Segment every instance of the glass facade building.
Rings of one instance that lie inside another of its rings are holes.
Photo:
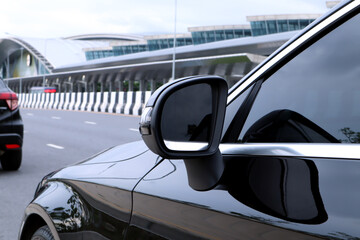
[[[281,20],[270,20],[256,21],[252,21],[250,22],[251,26],[252,36],[256,36],[265,35],[283,32],[299,30],[304,28],[316,19],[283,19]]]
[[[172,48],[174,43],[173,38],[164,38],[160,39],[156,39],[148,40],[147,43],[149,51],[151,51],[163,49]],[[176,38],[176,45],[177,47],[181,46],[192,45],[193,43],[193,41],[191,37],[186,37],[188,38]]]
[[[174,47],[173,46],[173,35],[163,35],[167,37],[157,36],[153,36],[145,37],[145,39],[148,38],[146,41],[142,41],[137,44],[132,43],[112,46],[112,49],[86,50],[85,55],[86,53],[86,60],[90,60],[107,57],[124,55],[141,52],[148,51],[152,51],[170,48]],[[190,35],[188,37],[184,37],[184,34],[179,34],[180,37],[176,37],[176,47],[190,45],[194,44]]]
[[[148,46],[145,44],[137,44],[135,45],[116,46],[113,46],[113,50],[114,56],[117,56],[129,54],[141,52],[148,51]]]
[[[109,57],[114,56],[114,51],[112,50],[93,50],[91,51],[87,51],[85,52],[86,58],[87,60],[91,60],[96,59]]]
[[[251,24],[241,25],[206,26],[202,27],[188,27],[189,34],[177,34],[176,41],[176,47],[203,44],[213,42],[239,38],[272,34],[303,29],[321,15],[315,14],[294,14],[292,15],[274,15],[252,16],[247,17],[247,21]],[[89,60],[113,56],[118,56],[147,51],[152,51],[171,48],[173,47],[174,36],[170,34],[166,35],[145,36],[143,41],[124,43],[113,46],[112,49],[94,49],[86,51],[86,58]]]
[[[243,28],[244,29],[238,29],[234,28],[236,29],[220,29],[196,31],[196,30],[191,33],[193,42],[194,45],[207,43],[212,42],[225,40],[237,38],[247,37],[251,36],[251,31],[252,30]]]

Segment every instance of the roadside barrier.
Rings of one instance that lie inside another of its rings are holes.
[[[124,113],[124,111],[126,100],[126,96],[125,92],[119,92],[118,98],[118,102],[116,106],[116,111],[114,112],[119,113]]]
[[[142,100],[142,96],[146,93],[141,92],[137,92],[135,93],[135,97],[134,106],[132,108],[134,116],[135,115],[142,115],[138,113],[141,112],[142,106],[143,105]]]
[[[54,102],[52,106],[51,105],[51,109],[57,109],[57,108],[59,104],[59,94],[61,93],[55,93],[54,96],[55,94],[54,98]]]
[[[98,92],[95,94],[94,92],[60,93],[26,93],[18,94],[19,102],[20,107],[25,108],[56,109],[61,110],[66,110],[87,111],[117,113],[131,115],[141,115],[143,108],[151,95],[151,91],[143,92],[136,92],[131,91],[127,92],[103,92],[105,93]]]
[[[29,94],[23,94],[23,102],[22,102],[25,106],[26,104],[26,108],[27,107],[31,100],[30,100],[32,96]]]
[[[49,93],[49,102],[45,108],[47,109],[51,109],[54,102],[54,100],[55,94],[53,94]]]
[[[37,107],[35,107],[40,109],[43,108],[43,107],[45,103],[46,94],[42,94],[40,97],[40,99],[37,104]]]
[[[135,93],[136,92],[130,91],[126,93],[127,97],[126,98],[127,100],[124,108],[124,112],[123,113],[127,115],[132,115],[133,113],[132,109],[134,105],[135,99]]]
[[[93,111],[95,112],[99,112],[100,111],[101,97],[102,96],[101,92],[97,92],[96,94],[95,103]]]
[[[93,111],[95,97],[95,93],[94,92],[90,92],[89,95],[89,100],[86,111]]]
[[[61,109],[66,110],[68,110],[68,107],[70,103],[70,93],[65,93],[64,102],[64,103]]]
[[[69,102],[70,102],[68,106],[68,109],[66,110],[74,110],[75,102],[76,98],[76,94],[77,93],[73,92],[70,94],[70,98]]]
[[[44,102],[41,104],[40,108],[46,109],[48,106],[50,102],[50,93],[45,93],[45,97]]]
[[[30,106],[31,108],[35,108],[35,107],[37,103],[37,101],[40,96],[39,97],[37,93],[36,95],[33,95],[33,97],[32,102]]]
[[[32,108],[33,99],[36,97],[31,94],[29,97],[29,102],[27,103],[27,107],[30,108]]]
[[[109,104],[108,101],[109,103],[109,92],[104,92],[103,94],[103,98],[102,102],[100,106],[100,111],[103,112],[107,112],[107,108]]]
[[[37,98],[35,102],[34,103],[34,108],[38,109],[40,105],[43,95],[44,94],[39,94],[41,95],[37,95]]]
[[[20,93],[19,95],[18,93],[18,101],[19,107],[21,105],[23,101],[24,95]]]
[[[59,98],[59,102],[57,108],[58,109],[60,110],[63,109],[65,98],[65,94],[63,93],[58,94],[60,95]]]
[[[88,98],[89,100],[88,96],[88,92],[84,92],[83,95],[83,97],[80,109],[82,111],[86,111],[86,107],[88,103]]]
[[[115,106],[116,104],[116,97],[118,93],[116,92],[111,92],[110,97],[110,102],[107,110],[109,113],[113,113],[116,112]]]
[[[82,103],[82,99],[83,93],[81,92],[77,92],[76,95],[76,103],[75,100],[73,101],[75,102],[74,109],[72,109],[77,111],[80,110],[80,107]]]

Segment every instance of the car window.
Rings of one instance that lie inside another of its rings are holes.
[[[360,16],[356,15],[332,31],[310,46],[278,70],[263,83],[238,139],[241,142],[279,142],[356,143],[360,143],[360,50],[358,41],[360,41],[360,31],[357,31],[360,21]]]

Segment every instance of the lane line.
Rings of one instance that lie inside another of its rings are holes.
[[[54,116],[50,117],[53,119],[60,120],[62,118],[60,117]]]
[[[96,125],[97,123],[96,122],[86,121],[83,123],[87,124]]]
[[[58,145],[52,144],[45,144],[49,147],[51,147],[56,149],[60,149],[61,150],[65,148],[63,147]]]
[[[34,114],[32,113],[27,113],[26,115],[30,116],[34,116]]]
[[[131,131],[139,132],[139,130],[134,128],[129,128],[130,132]]]

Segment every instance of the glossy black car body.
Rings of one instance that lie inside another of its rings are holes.
[[[18,105],[18,99],[16,94],[10,89],[5,84],[1,78],[0,80],[0,159],[3,170],[17,170],[21,164],[22,154],[23,130],[23,124]]]
[[[316,238],[349,239],[360,238],[359,224],[360,151],[360,111],[358,105],[360,98],[360,51],[358,27],[360,23],[360,1],[347,1],[313,24],[271,56],[260,66],[247,76],[229,92],[220,149],[221,175],[215,185],[200,191],[191,183],[195,178],[202,179],[207,177],[207,171],[194,173],[187,163],[201,158],[207,164],[207,157],[198,155],[192,159],[164,159],[150,151],[142,141],[115,147],[88,160],[52,173],[45,177],[39,185],[33,200],[27,208],[20,233],[20,239],[29,239],[36,230],[46,224],[55,239],[307,239]],[[207,81],[211,86],[211,77],[183,79],[183,82]],[[146,128],[144,123],[143,134],[151,135],[154,128]],[[194,128],[190,124],[189,132]]]

